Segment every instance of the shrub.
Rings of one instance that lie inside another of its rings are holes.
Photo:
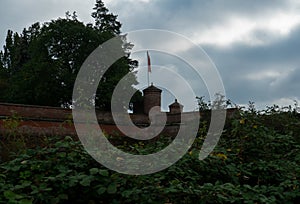
[[[37,147],[33,149],[26,149],[23,154],[10,161],[0,165],[0,198],[0,203],[296,203],[300,202],[300,146],[295,126],[289,124],[297,122],[296,116],[283,113],[260,114],[254,110],[242,112],[240,118],[234,118],[229,121],[215,150],[204,160],[200,161],[198,157],[201,146],[205,137],[207,127],[206,123],[202,123],[199,133],[192,147],[186,155],[175,164],[163,171],[151,175],[137,176],[119,174],[104,167],[96,162],[88,155],[79,142],[67,137],[63,140],[56,139],[44,147]],[[159,151],[171,142],[170,138],[164,137],[146,142],[138,142],[134,140],[125,140],[112,137],[108,138],[122,150],[136,154],[146,154]],[[266,117],[276,120],[280,117],[284,117],[287,128],[283,130],[277,127],[277,123],[266,122]]]

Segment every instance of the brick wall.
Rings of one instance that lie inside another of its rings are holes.
[[[76,136],[76,131],[72,122],[72,110],[54,107],[36,106],[0,103],[0,134],[3,134],[12,131],[6,127],[8,122],[5,122],[6,119],[15,116],[21,117],[18,120],[19,124],[17,131],[24,134],[43,135],[51,136],[52,135],[72,135]],[[121,131],[115,126],[111,113],[107,112],[97,112],[96,115],[101,127],[106,133],[111,134],[123,135]],[[181,114],[173,114],[167,113],[167,124],[162,133],[166,135],[172,135],[176,134],[180,125]],[[135,125],[142,127],[148,126],[150,121],[147,115],[143,114],[131,114],[130,117]],[[199,114],[198,112],[181,113],[182,115],[186,120],[193,120],[195,114]],[[226,115],[230,117],[238,110],[234,109],[229,109]],[[205,113],[200,113],[200,117],[206,116],[209,112]],[[119,115],[120,118],[125,116]]]

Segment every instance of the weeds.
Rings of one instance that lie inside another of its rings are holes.
[[[19,128],[21,124],[22,120],[22,118],[17,114],[12,112],[12,116],[8,117],[5,117],[7,118],[3,120],[3,126],[5,130],[5,131],[1,138],[1,151],[2,153],[6,152],[12,154],[18,155],[22,153],[26,150],[26,139],[25,135],[19,132]],[[6,157],[9,155],[2,155],[2,156]]]

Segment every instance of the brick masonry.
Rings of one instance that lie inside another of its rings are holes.
[[[19,124],[17,128],[17,131],[24,134],[43,135],[49,136],[54,135],[62,136],[65,135],[69,135],[76,136],[76,131],[73,124],[72,117],[72,110],[68,109],[53,107],[12,104],[0,103],[0,134],[4,134],[11,131],[7,126],[7,119],[16,117]],[[162,134],[169,135],[176,135],[181,123],[181,116],[189,120],[193,120],[195,114],[200,114],[201,118],[206,113],[192,112],[185,112],[183,113],[167,113],[167,122]],[[116,126],[110,112],[96,112],[98,121],[102,130],[108,134],[115,135],[124,135]],[[131,120],[136,126],[143,127],[149,126],[150,120],[146,114],[130,114]],[[238,110],[234,109],[227,109],[227,117],[232,115]],[[124,124],[120,124],[130,129],[131,127]],[[125,116],[119,115],[120,118]]]

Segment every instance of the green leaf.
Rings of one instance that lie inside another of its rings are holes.
[[[94,168],[90,169],[90,174],[94,175],[98,173],[99,173],[99,169],[97,168]]]
[[[3,193],[5,198],[9,199],[10,200],[17,200],[23,198],[23,196],[17,194],[9,190],[7,191],[6,191]]]
[[[15,172],[19,171],[21,166],[19,165],[17,165],[11,168],[11,170]]]
[[[19,201],[19,204],[31,204],[34,202],[32,200],[24,199],[23,199]]]
[[[101,187],[97,189],[97,194],[100,195],[104,194],[106,191],[107,190],[106,187]]]
[[[107,177],[109,176],[109,174],[108,170],[100,170],[99,173],[101,175]]]
[[[116,183],[111,183],[107,188],[107,192],[110,194],[115,194],[117,191],[117,187]]]
[[[67,156],[66,152],[61,152],[57,154],[58,157],[65,158]]]
[[[87,187],[85,186],[90,186],[91,180],[91,178],[87,176],[88,177],[84,177],[80,183],[81,185]]]

